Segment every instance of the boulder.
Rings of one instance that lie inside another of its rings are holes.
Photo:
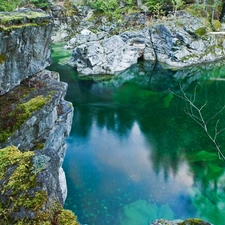
[[[212,33],[210,24],[204,19],[199,18],[192,16],[185,12],[184,12],[182,16],[176,18],[169,21],[153,25],[150,29],[150,33],[154,51],[157,59],[157,61],[165,63],[170,66],[179,68],[196,64],[207,62],[215,61],[219,59],[224,58],[225,54],[225,42],[224,38],[220,35]]]
[[[124,42],[122,38],[118,34],[111,37],[104,39],[101,41],[96,41],[88,42],[77,47],[73,50],[71,59],[69,61],[69,65],[76,67],[79,72],[86,75],[93,74],[114,74],[118,72],[122,71],[128,68],[132,65],[136,63],[139,57],[141,57],[143,51],[142,47],[137,46]]]
[[[84,44],[88,42],[98,41],[103,39],[107,34],[106,32],[100,32],[96,33],[96,34],[87,29],[85,29],[81,31],[80,34],[77,35],[73,38],[68,41],[64,48],[67,49],[73,49],[78,46]]]

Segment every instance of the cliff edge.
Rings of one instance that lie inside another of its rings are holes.
[[[64,172],[62,168],[66,148],[65,139],[69,134],[71,127],[73,112],[73,107],[71,103],[64,100],[67,88],[67,84],[59,81],[59,74],[44,69],[50,64],[50,49],[52,24],[51,17],[39,10],[33,11],[27,9],[9,13],[0,13],[0,125],[0,220],[2,225],[19,224],[29,225],[42,224],[64,224],[77,225],[76,218],[70,211],[62,209],[67,193],[66,181]]]

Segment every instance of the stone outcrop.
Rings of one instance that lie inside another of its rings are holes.
[[[0,38],[1,42],[0,49],[0,94],[3,94],[19,84],[22,80],[42,70],[47,67],[50,63],[50,40],[52,25],[50,17],[41,11],[36,11],[22,10],[12,14],[6,13],[0,13]]]
[[[114,74],[118,72],[122,71],[128,68],[133,64],[137,63],[137,60],[142,53],[142,49],[138,47],[130,45],[125,43],[119,35],[116,35],[109,38],[99,41],[88,42],[79,46],[73,51],[71,60],[69,61],[69,65],[77,67],[77,71],[87,75],[90,74]]]
[[[179,14],[177,18],[167,22],[154,25],[150,28],[150,34],[153,46],[157,61],[165,63],[173,67],[181,67],[188,66],[201,63],[214,61],[225,57],[225,42],[224,35],[213,34],[211,28],[210,24],[204,19],[199,18],[192,16],[187,13],[183,12],[179,18]]]
[[[179,68],[201,63],[216,61],[225,57],[225,42],[223,34],[216,34],[212,32],[210,24],[204,19],[199,19],[183,11],[178,13],[176,18],[170,18],[166,21],[161,22],[159,21],[150,27],[135,31],[128,31],[109,37],[105,34],[101,39],[97,38],[97,35],[87,31],[83,37],[84,42],[81,41],[82,34],[79,34],[69,42],[65,47],[70,48],[74,47],[71,59],[70,59],[68,64],[77,68],[78,72],[82,74],[115,74],[129,67],[133,64],[137,63],[140,58],[146,60],[151,60],[168,64],[171,67]]]
[[[49,225],[56,221],[61,224],[66,224],[77,225],[76,218],[71,211],[63,210],[63,206],[67,193],[66,180],[62,165],[64,159],[66,148],[65,139],[69,134],[71,127],[73,112],[73,108],[72,104],[64,100],[67,88],[67,83],[60,82],[58,73],[49,71],[43,69],[50,63],[50,55],[51,21],[50,17],[38,11],[25,10],[20,12],[0,14],[0,19],[1,23],[0,28],[0,51],[0,79],[1,83],[0,108],[0,197],[0,218],[1,224],[24,224],[28,225],[43,224]]]

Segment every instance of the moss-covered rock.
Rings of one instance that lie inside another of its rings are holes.
[[[53,202],[51,206],[47,207],[49,199],[46,191],[42,190],[41,183],[38,183],[38,175],[35,169],[35,165],[33,164],[32,159],[34,157],[35,153],[31,151],[22,152],[14,146],[9,146],[3,149],[0,149],[0,181],[2,185],[0,187],[0,220],[2,225],[18,224],[31,225],[51,224],[57,220],[59,225],[78,225],[76,218],[72,212],[67,210],[64,210],[59,203]]]

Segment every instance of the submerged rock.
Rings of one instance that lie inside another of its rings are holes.
[[[153,225],[213,225],[200,219],[191,218],[183,221],[178,220],[174,221],[162,220],[164,219],[157,220],[154,222],[150,224]]]

